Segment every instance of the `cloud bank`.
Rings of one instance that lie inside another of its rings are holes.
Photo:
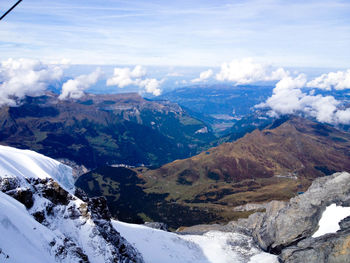
[[[149,93],[155,96],[159,96],[162,92],[160,88],[163,80],[158,80],[154,78],[146,78],[146,70],[141,66],[137,65],[132,69],[127,67],[121,68],[114,68],[114,72],[111,78],[107,79],[106,84],[108,86],[116,86],[120,88],[124,88],[124,87],[132,85],[137,86],[141,88],[143,92]]]
[[[223,63],[221,66],[220,72],[216,74],[216,80],[221,81],[225,81],[234,82],[236,85],[254,83],[252,82],[279,80],[289,74],[282,68],[277,69],[272,71],[272,67],[268,65],[264,65],[256,62],[251,58],[247,58],[239,60],[234,60],[228,63]]]
[[[350,89],[350,69],[346,71],[331,72],[327,74],[324,74],[307,83],[307,87],[316,88],[327,90],[332,90],[333,87],[335,90],[339,90]]]
[[[61,93],[59,97],[57,97],[61,100],[68,99],[70,98],[73,99],[78,99],[84,95],[84,91],[96,83],[100,78],[103,74],[100,68],[98,68],[93,72],[87,75],[81,75],[73,79],[71,79],[67,81],[63,84]]]
[[[2,61],[0,65],[0,105],[5,105],[16,106],[18,101],[24,98],[26,95],[31,96],[39,96],[43,94],[49,84],[60,79],[63,74],[64,65],[48,64],[38,60],[24,59],[9,59],[5,61]]]
[[[305,74],[300,74],[295,77],[289,75],[284,77],[278,82],[273,90],[273,94],[263,103],[255,106],[259,108],[270,108],[269,114],[272,116],[277,116],[285,114],[304,114],[316,118],[318,121],[333,124],[350,124],[350,108],[344,109],[343,103],[332,96],[314,95],[314,90],[312,90],[308,93],[302,91],[303,87],[311,87],[330,90],[333,88],[336,89],[341,86],[343,90],[344,85],[332,80],[332,82],[329,82],[327,77],[332,73],[328,73],[308,82]],[[343,76],[342,74],[338,74],[338,76]]]
[[[208,70],[200,73],[200,74],[199,78],[196,78],[190,81],[193,83],[203,82],[207,80],[213,75],[213,71],[210,69]]]

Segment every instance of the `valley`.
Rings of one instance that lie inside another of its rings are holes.
[[[116,168],[110,167],[93,171],[80,177],[77,182],[77,186],[81,188],[91,196],[105,195],[110,207],[115,216],[129,222],[152,221],[159,221],[164,222],[175,229],[181,226],[189,226],[201,223],[222,223],[239,218],[244,218],[257,211],[264,210],[264,206],[252,209],[236,209],[246,204],[262,204],[274,200],[287,200],[306,191],[315,178],[329,175],[337,171],[350,171],[350,134],[338,130],[328,125],[321,124],[297,117],[291,116],[277,121],[261,131],[257,129],[232,143],[226,143],[210,149],[188,159],[178,160],[156,169],[150,169],[145,167],[125,168]],[[129,188],[137,185],[137,190]],[[126,174],[134,174],[130,178]],[[129,213],[133,215],[124,216]]]
[[[67,159],[90,169],[107,164],[118,164],[158,166],[179,158],[186,158],[199,152],[213,141],[215,137],[211,132],[199,132],[207,126],[202,122],[190,116],[177,105],[169,102],[159,103],[146,100],[136,93],[132,93],[116,95],[97,95],[89,94],[77,100],[59,100],[57,94],[50,93],[46,95],[37,97],[28,97],[17,107],[4,106],[0,108],[1,127],[0,132],[0,140],[2,144],[24,149],[28,148],[58,159]]]

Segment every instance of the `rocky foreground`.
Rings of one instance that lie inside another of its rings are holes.
[[[265,212],[260,212],[253,214],[246,219],[241,219],[237,221],[233,221],[224,226],[197,226],[185,229],[186,233],[195,232],[204,232],[210,229],[233,232],[240,232],[252,236],[255,242],[264,250],[270,253],[278,255],[279,262],[294,263],[308,262],[327,263],[339,263],[350,262],[350,215],[339,222],[339,230],[333,233],[327,233],[318,237],[313,237],[319,228],[319,223],[323,213],[328,207],[334,204],[344,207],[350,207],[350,173],[342,172],[344,173],[336,173],[330,176],[316,179],[312,184],[308,191],[293,198],[289,202],[273,201],[259,207],[265,207]]]

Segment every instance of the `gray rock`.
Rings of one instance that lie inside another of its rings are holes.
[[[280,202],[271,202],[266,207],[266,212],[259,215],[252,214],[242,225],[245,225],[248,229],[252,229],[252,235],[261,248],[275,254],[280,254],[283,249],[298,243],[298,242],[311,236],[318,228],[318,223],[325,208],[333,203],[344,206],[348,205],[350,201],[350,174],[345,172],[343,173],[337,173],[328,177],[317,178],[310,187],[307,192],[303,194],[291,199],[287,205]]]
[[[300,242],[296,245],[284,249],[279,257],[280,261],[287,263],[311,262],[324,263],[345,263],[350,262],[350,228],[349,230],[340,232],[333,234],[329,234],[315,239],[313,238],[308,238]]]
[[[168,227],[167,224],[160,222],[145,222],[144,225],[148,227],[161,230],[166,231],[168,231]]]

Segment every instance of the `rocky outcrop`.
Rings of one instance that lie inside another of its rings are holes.
[[[329,177],[319,178],[315,180],[310,188],[303,194],[291,199],[289,203],[277,211],[273,207],[277,205],[273,203],[266,207],[266,212],[261,219],[261,223],[256,226],[253,232],[253,236],[263,249],[273,253],[279,254],[283,248],[295,244],[299,241],[309,237],[318,230],[318,223],[326,207],[334,203],[344,206],[350,206],[350,173],[337,173]]]
[[[289,247],[283,250],[280,256],[280,260],[285,263],[308,262],[327,263],[325,262],[338,263],[343,263],[350,262],[350,229],[348,228],[333,234],[329,234],[318,238],[308,238],[299,242],[297,245]]]
[[[81,192],[77,191],[76,193],[81,199],[62,188],[57,182],[50,178],[43,179],[33,178],[26,179],[28,183],[25,188],[17,178],[0,178],[0,190],[6,194],[11,196],[26,206],[29,212],[37,222],[48,228],[55,236],[47,246],[50,247],[51,252],[59,262],[98,262],[143,263],[142,257],[115,229],[111,223],[111,216],[104,198],[97,198],[89,199]]]
[[[144,225],[148,227],[161,230],[165,231],[169,231],[168,228],[167,224],[160,222],[145,222]]]
[[[232,222],[224,227],[233,231],[245,232],[251,235],[263,250],[279,255],[280,262],[296,263],[297,262],[332,262],[336,263],[341,262],[350,262],[350,218],[347,218],[340,222],[341,229],[335,233],[324,235],[314,239],[312,235],[318,230],[320,218],[328,205],[335,204],[346,207],[350,206],[350,173],[343,172],[334,174],[330,176],[316,179],[306,192],[291,199],[289,203],[275,201],[271,202],[265,206],[266,212],[253,214],[247,219],[242,219],[236,222]]]

